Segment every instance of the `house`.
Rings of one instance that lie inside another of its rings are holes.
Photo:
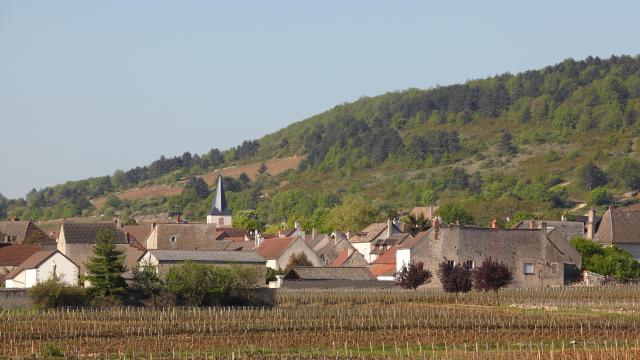
[[[313,267],[293,267],[285,275],[280,286],[286,288],[314,288],[325,289],[348,288],[354,289],[371,288],[386,288],[393,287],[393,284],[377,281],[367,267],[321,267],[317,268]]]
[[[216,195],[210,211],[207,217],[207,224],[214,224],[220,227],[232,227],[232,217],[231,212],[228,207],[223,185],[222,176],[218,176]]]
[[[142,257],[139,262],[142,267],[148,264],[155,266],[159,274],[164,275],[173,267],[177,265],[188,261],[196,263],[213,265],[218,266],[230,266],[235,264],[254,267],[259,270],[257,279],[259,284],[263,284],[266,276],[266,260],[257,253],[253,251],[212,251],[200,250],[196,251],[192,250],[157,250],[153,249],[147,251]]]
[[[609,208],[603,215],[598,228],[593,238],[593,241],[604,246],[609,246],[614,245],[631,253],[635,259],[640,259],[640,208]]]
[[[446,261],[473,269],[481,264],[483,260],[490,257],[509,266],[513,272],[513,286],[518,287],[563,286],[571,273],[581,266],[581,256],[570,244],[563,234],[556,229],[548,230],[543,222],[541,229],[509,229],[456,226],[441,226],[437,220],[433,227],[422,234],[413,247],[409,249],[397,249],[396,264],[397,269],[409,262],[422,262],[428,270],[435,274],[440,263]],[[440,281],[435,276],[427,286],[441,287]]]
[[[81,275],[85,275],[87,271],[86,265],[93,254],[93,248],[97,241],[98,235],[102,232],[110,233],[116,248],[124,253],[125,257],[124,265],[130,272],[137,264],[139,259],[145,252],[137,246],[132,246],[126,234],[120,226],[112,222],[88,223],[71,222],[65,221],[61,226],[57,242],[57,250],[77,264]]]
[[[21,264],[31,256],[37,252],[45,250],[40,244],[18,244],[16,245],[9,245],[0,247],[0,279],[1,283],[4,283],[4,276]]]
[[[56,242],[53,240],[43,231],[37,226],[30,221],[21,221],[16,219],[11,221],[4,221],[0,222],[0,244],[39,244],[49,249],[55,249]]]
[[[402,249],[412,249],[415,244],[417,243],[418,237],[408,237],[406,240],[399,244],[393,246],[387,251],[371,263],[370,268],[371,273],[380,281],[394,281],[396,272],[402,267],[402,263],[399,267],[396,265],[397,259],[397,252]],[[424,233],[420,233],[417,236],[423,237]]]
[[[13,269],[5,278],[5,286],[8,288],[30,288],[39,283],[45,282],[55,276],[65,283],[72,286],[78,286],[78,281],[79,269],[76,264],[57,250],[46,250],[37,252],[32,255],[21,264]]]
[[[367,267],[368,265],[363,255],[356,250],[350,245],[346,250],[343,251],[330,263],[329,267]]]
[[[409,234],[402,233],[398,226],[390,219],[385,223],[373,223],[363,230],[348,239],[352,246],[363,255],[368,264],[372,262],[379,256],[394,245],[399,243],[411,235]]]
[[[548,231],[556,229],[565,236],[568,241],[576,237],[584,237],[586,233],[585,223],[578,221],[571,221],[563,220],[559,221],[549,220],[524,220],[517,223],[514,227],[516,229],[541,229],[544,223]]]
[[[292,255],[301,253],[305,255],[309,261],[314,266],[322,266],[323,262],[319,256],[306,242],[303,236],[297,236],[295,237],[275,238],[265,239],[261,241],[255,249],[257,253],[267,260],[266,265],[269,268],[274,270],[286,268]]]
[[[342,261],[346,260],[345,254],[349,252],[349,249],[357,251],[349,242],[344,234],[337,233],[330,235],[316,235],[306,239],[308,245],[312,247],[315,252],[320,256],[321,260],[322,266],[332,266],[331,264],[335,262],[340,256],[345,257]],[[364,264],[359,266],[366,266],[366,259]]]

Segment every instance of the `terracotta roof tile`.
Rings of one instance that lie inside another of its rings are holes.
[[[0,266],[17,266],[21,264],[31,256],[35,253],[43,250],[42,246],[37,244],[18,244],[16,245],[11,245],[0,247]]]
[[[396,266],[394,261],[394,264],[373,264],[370,268],[371,273],[376,276],[389,276],[394,275],[396,271]]]
[[[290,245],[296,238],[294,237],[286,237],[284,238],[279,238],[265,239],[256,250],[260,255],[266,259],[275,259],[279,257]]]

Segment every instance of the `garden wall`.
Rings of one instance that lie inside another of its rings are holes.
[[[26,289],[0,289],[0,309],[7,308],[24,308],[31,307],[33,304],[30,298]]]

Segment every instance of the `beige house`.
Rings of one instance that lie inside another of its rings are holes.
[[[294,236],[296,237],[273,238],[262,240],[260,244],[255,249],[257,253],[266,259],[266,266],[271,269],[275,270],[280,269],[285,269],[289,263],[291,256],[295,254],[305,254],[310,263],[315,267],[323,266],[323,262],[317,253],[310,247],[302,236]]]
[[[389,219],[386,223],[373,223],[363,230],[357,233],[353,236],[349,237],[348,241],[356,250],[362,254],[367,262],[372,263],[375,259],[393,246],[402,242],[411,235],[406,233],[402,233],[399,227]]]
[[[0,245],[5,244],[38,244],[48,249],[55,249],[56,242],[37,226],[30,221],[11,220],[13,221],[4,221],[0,222]]]
[[[5,278],[5,284],[6,288],[30,288],[38,284],[46,281],[56,276],[63,282],[74,287],[78,285],[78,266],[66,256],[55,250],[38,251],[7,274]]]
[[[428,270],[435,274],[440,263],[446,261],[473,269],[481,264],[485,258],[490,258],[504,263],[513,270],[513,287],[527,287],[564,286],[566,277],[581,267],[582,258],[558,229],[549,229],[543,224],[541,229],[508,229],[455,226],[444,226],[436,222],[432,228],[424,232],[412,248],[398,248],[396,254],[396,267],[399,268],[409,262],[422,262]],[[442,287],[440,282],[435,276],[427,287]]]
[[[125,257],[125,266],[128,271],[132,270],[137,264],[144,251],[137,243],[130,243],[124,231],[117,224],[109,222],[95,223],[84,223],[70,222],[64,221],[61,227],[57,242],[57,249],[79,266],[79,275],[87,275],[87,270],[86,265],[93,254],[93,248],[97,241],[99,234],[103,231],[110,233],[116,248],[124,253]]]

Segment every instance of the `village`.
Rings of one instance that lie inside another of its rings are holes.
[[[429,220],[431,226],[413,235],[407,230],[407,226],[397,219],[371,224],[360,231],[353,233],[336,230],[329,234],[318,234],[315,229],[302,229],[299,223],[274,235],[267,235],[232,227],[232,215],[228,207],[222,177],[218,179],[215,198],[205,222],[183,222],[179,216],[172,222],[125,225],[119,220],[98,223],[63,221],[58,231],[47,234],[30,221],[17,219],[0,223],[0,276],[7,289],[30,288],[55,276],[70,286],[91,285],[80,278],[87,273],[87,263],[92,256],[99,233],[106,231],[112,234],[115,247],[124,254],[125,278],[129,280],[135,267],[152,265],[161,276],[178,264],[190,262],[219,266],[240,265],[257,268],[260,277],[255,283],[268,288],[353,289],[374,288],[393,289],[398,272],[410,263],[421,263],[434,274],[441,263],[460,265],[471,271],[489,257],[511,268],[513,277],[509,287],[523,288],[562,287],[576,284],[589,285],[601,284],[604,276],[582,271],[582,256],[569,242],[574,238],[585,238],[603,246],[616,246],[631,253],[637,259],[640,255],[640,232],[635,230],[640,222],[640,209],[609,209],[600,217],[592,210],[572,221],[531,219],[520,221],[512,229],[500,228],[494,220],[486,227],[445,224],[437,215],[437,206],[415,207],[410,214]],[[443,285],[435,278],[420,287],[439,289]],[[267,273],[272,275],[267,282]]]

